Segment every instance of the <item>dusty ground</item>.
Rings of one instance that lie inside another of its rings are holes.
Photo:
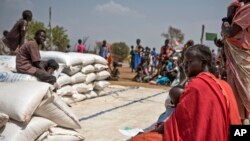
[[[156,122],[160,114],[164,112],[165,110],[164,102],[168,94],[168,89],[138,88],[130,88],[123,91],[118,91],[105,96],[95,98],[86,100],[78,103],[73,104],[71,108],[78,118],[79,118],[82,129],[78,130],[85,138],[85,141],[127,141],[130,137],[124,135],[119,132],[119,129],[135,128],[144,129],[149,127]],[[116,89],[116,87],[112,87],[115,85],[111,85],[109,89]]]
[[[123,66],[120,70],[121,73],[119,81],[111,81],[111,85],[105,89],[105,92],[112,91],[107,95],[86,100],[78,103],[72,104],[72,109],[75,114],[79,118],[82,129],[78,130],[85,138],[85,141],[127,141],[130,137],[124,135],[119,132],[119,129],[136,128],[144,129],[149,127],[154,124],[157,120],[160,114],[165,111],[165,105],[164,107],[165,100],[168,96],[169,87],[152,85],[145,83],[139,83],[131,81],[131,80],[136,73],[132,73],[128,66]]]
[[[130,69],[128,64],[123,64],[123,67],[119,68],[120,73],[120,77],[118,81],[108,81],[112,83],[111,84],[117,85],[128,86],[136,86],[150,88],[156,88],[165,89],[169,87],[166,86],[158,85],[154,85],[147,83],[140,83],[133,81],[132,82],[132,78],[136,75],[135,71],[133,74],[131,71],[131,69]]]

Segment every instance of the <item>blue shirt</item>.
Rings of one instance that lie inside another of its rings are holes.
[[[103,48],[103,46],[100,48],[99,55],[106,59],[108,55],[108,49],[105,45]]]

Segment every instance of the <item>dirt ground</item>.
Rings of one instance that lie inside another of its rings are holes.
[[[142,129],[146,129],[153,126],[157,120],[160,114],[165,111],[165,100],[168,95],[168,89],[164,89],[144,88],[142,87],[138,88],[130,87],[120,88],[124,86],[113,85],[108,87],[109,90],[116,91],[107,95],[86,100],[82,101],[78,103],[72,104],[72,109],[75,114],[78,118],[83,129],[78,129],[78,132],[82,134],[85,138],[85,141],[126,141],[131,137],[123,135],[119,130],[133,129],[136,128]]]
[[[112,85],[116,85],[129,86],[134,86],[149,88],[157,88],[164,89],[169,88],[168,86],[158,85],[154,85],[147,83],[140,83],[133,81],[132,82],[132,78],[137,74],[134,72],[132,74],[131,69],[127,63],[123,63],[123,66],[119,68],[120,73],[120,77],[118,81],[109,81]]]
[[[85,137],[85,141],[126,141],[132,137],[123,135],[119,130],[126,130],[132,128],[146,129],[149,127],[153,127],[159,116],[159,115],[165,111],[165,100],[168,96],[168,92],[171,87],[156,85],[152,85],[148,83],[138,83],[131,80],[137,73],[131,73],[131,70],[128,65],[124,64],[123,63],[123,67],[119,68],[120,72],[120,79],[117,81],[110,81],[111,85],[104,89],[108,91],[108,95],[98,97],[91,99],[85,100],[71,105],[71,108],[78,118],[82,127],[82,129],[77,130]]]

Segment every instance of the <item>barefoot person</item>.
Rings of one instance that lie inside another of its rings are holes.
[[[56,82],[56,77],[52,75],[53,71],[59,68],[59,66],[54,60],[50,60],[47,62],[42,62],[41,59],[39,50],[39,46],[42,45],[45,40],[46,36],[46,32],[43,30],[38,30],[35,34],[34,41],[30,41],[22,45],[20,49],[18,50],[16,58],[16,66],[17,72],[21,73],[28,74],[32,75],[36,77],[41,81],[53,84]]]

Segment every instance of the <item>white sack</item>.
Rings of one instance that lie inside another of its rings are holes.
[[[93,90],[93,86],[90,82],[90,84],[80,83],[78,84],[74,84],[72,87],[79,93],[86,93]]]
[[[53,72],[53,77],[54,75],[57,79],[59,76],[62,72],[65,67],[65,64],[59,63],[58,62],[59,68]]]
[[[27,81],[38,81],[38,79],[34,76],[26,74],[16,73],[9,72],[3,71],[0,70],[0,82],[12,82]]]
[[[80,129],[81,128],[80,124],[78,120],[72,111],[60,97],[56,95],[53,95],[53,96],[43,101],[36,110],[35,112],[35,116],[36,115],[49,119],[54,122],[60,126],[70,128],[76,129]]]
[[[95,64],[94,67],[96,72],[97,72],[107,69],[109,67],[107,65],[99,64]]]
[[[74,98],[73,100],[72,96],[68,97],[70,96],[63,96],[62,99],[65,103],[70,104],[75,103]]]
[[[0,129],[8,122],[9,118],[9,116],[3,113],[0,113]]]
[[[81,72],[85,74],[91,73],[95,72],[95,69],[93,65],[89,65],[82,67],[82,68]]]
[[[81,61],[82,66],[90,65],[95,63],[95,58],[92,54],[84,53],[69,52],[69,54],[68,52],[69,56],[76,58]]]
[[[7,122],[6,126],[1,130],[3,130],[1,133],[2,138],[0,138],[1,141],[33,141],[38,137],[44,132],[50,128],[50,127],[55,126],[55,123],[47,119],[39,117],[32,117],[32,118],[29,123],[22,123],[12,120],[9,122]]]
[[[90,92],[86,94],[85,94],[88,99],[97,97],[98,96],[96,92],[94,91],[92,91]]]
[[[35,141],[44,141],[45,138],[49,135],[49,131],[46,131],[40,135]]]
[[[83,94],[81,94],[75,93],[77,94],[73,94],[72,97],[74,101],[75,102],[79,102],[84,100],[88,98]]]
[[[0,111],[6,114],[11,118],[21,122],[25,122],[29,121],[34,112],[37,107],[41,102],[44,96],[48,93],[50,93],[49,89],[51,85],[47,83],[33,81],[35,82],[26,81],[22,81],[24,82],[7,83],[3,82],[0,86]]]
[[[61,88],[63,86],[71,83],[71,79],[67,74],[61,73],[57,79],[57,83]]]
[[[111,84],[107,81],[95,81],[94,85],[94,89],[99,91],[104,89],[105,88]]]
[[[96,80],[103,80],[107,79],[110,75],[110,73],[109,72],[104,70],[105,71],[103,71],[96,73]]]
[[[107,65],[108,63],[106,59],[98,55],[94,55],[95,59],[95,64],[100,64]]]
[[[83,141],[85,138],[80,134],[74,130],[62,128],[57,127],[53,127],[49,129],[49,135],[43,139],[45,140],[43,141]]]
[[[6,69],[10,70],[11,71],[16,72],[16,56],[2,55],[0,55],[0,70],[5,68]]]
[[[66,66],[70,66],[77,65],[81,64],[81,60],[76,58],[77,57],[73,57],[69,55],[68,54],[68,53],[61,52],[57,51],[40,51],[41,56],[42,60],[48,61],[47,60],[53,59],[57,62],[60,63],[64,63]]]
[[[88,84],[94,81],[95,79],[96,81],[96,74],[94,73],[91,73],[87,74],[86,78],[85,83]]]
[[[71,76],[71,84],[81,83],[85,82],[87,76],[84,74],[80,72],[76,73],[75,75]]]
[[[75,65],[77,66],[73,66],[65,67],[62,72],[70,76],[71,76],[81,71],[82,67],[81,65]]]
[[[60,96],[70,96],[78,92],[70,85],[65,85],[67,86],[64,86],[57,90],[56,93]]]

